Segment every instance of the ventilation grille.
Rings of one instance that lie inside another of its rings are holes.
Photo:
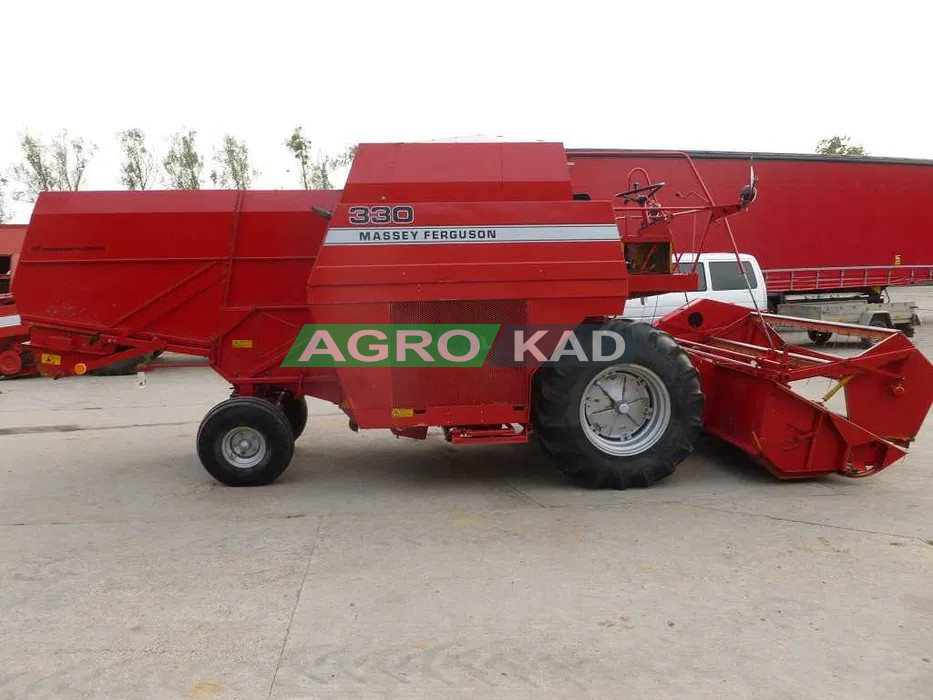
[[[496,405],[524,405],[527,400],[527,369],[501,367],[455,368],[392,368],[393,406],[419,409],[431,406]],[[526,322],[526,306],[524,300],[484,300],[476,301],[408,302],[392,304],[390,317],[393,324],[464,324],[480,323],[521,324]]]

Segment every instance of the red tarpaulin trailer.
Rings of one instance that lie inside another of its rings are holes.
[[[730,221],[739,249],[756,257],[762,267],[769,293],[780,301],[784,292],[859,291],[890,286],[933,284],[933,166],[933,161],[900,159],[758,153],[689,152],[714,201],[728,201],[739,181],[748,180],[751,165],[758,180],[758,196],[755,206]],[[622,150],[569,149],[574,193],[587,193],[594,199],[605,199],[631,187],[633,182],[666,182],[658,197],[667,206],[697,205],[706,194],[698,189],[688,161],[665,152],[649,157]],[[686,217],[674,223],[675,243],[679,252],[698,251],[702,245],[698,237],[705,227],[694,217]],[[732,250],[724,225],[713,226],[703,248],[712,251]]]

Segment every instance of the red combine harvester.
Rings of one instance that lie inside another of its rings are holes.
[[[32,376],[37,375],[37,369],[28,350],[24,344],[28,339],[28,333],[21,320],[11,292],[11,282],[20,254],[27,227],[14,225],[0,225],[0,377],[5,378]]]
[[[269,484],[286,469],[307,419],[306,394],[332,402],[347,414],[351,428],[388,428],[398,436],[424,438],[430,426],[439,426],[452,443],[515,443],[535,435],[570,477],[591,487],[644,486],[666,476],[689,454],[702,427],[743,448],[779,478],[794,478],[836,473],[855,477],[873,474],[898,459],[921,426],[933,399],[933,367],[902,333],[892,330],[837,326],[834,331],[869,335],[881,341],[861,354],[847,359],[787,345],[772,327],[810,324],[706,300],[693,303],[656,326],[615,320],[627,298],[695,288],[696,274],[672,274],[672,228],[681,217],[705,217],[707,227],[743,210],[755,198],[754,186],[742,187],[737,204],[702,203],[665,209],[651,180],[609,196],[588,199],[571,178],[566,151],[560,144],[369,144],[360,146],[344,191],[45,193],[36,204],[15,286],[42,373],[56,377],[89,371],[129,357],[166,350],[203,356],[233,386],[233,397],[209,411],[198,432],[197,449],[204,467],[224,484]],[[611,362],[492,364],[476,367],[386,366],[281,366],[305,324],[397,328],[428,324],[560,325],[613,332],[625,340],[625,355]],[[792,391],[792,381],[825,376],[835,383],[822,402],[809,400]],[[830,410],[825,401],[844,391],[846,416]]]

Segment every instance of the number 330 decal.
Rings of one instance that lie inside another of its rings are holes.
[[[351,206],[348,210],[348,220],[351,225],[383,224],[411,224],[414,220],[414,208],[408,205],[392,206],[378,205],[376,206]]]

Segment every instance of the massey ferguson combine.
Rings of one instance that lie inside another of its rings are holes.
[[[742,448],[779,478],[873,475],[903,456],[926,415],[933,397],[933,367],[900,331],[804,321],[707,301],[695,302],[653,326],[616,320],[628,298],[696,288],[696,274],[673,274],[671,226],[678,217],[695,217],[706,231],[745,209],[755,198],[754,183],[738,188],[736,203],[714,205],[697,172],[702,205],[662,207],[663,183],[653,183],[643,168],[634,168],[613,198],[596,201],[575,190],[566,152],[560,144],[381,144],[360,146],[344,191],[212,191],[47,193],[38,198],[14,286],[41,373],[55,377],[82,373],[135,356],[167,350],[201,356],[232,385],[232,397],[207,412],[197,435],[197,451],[207,471],[226,485],[271,483],[287,468],[307,420],[306,395],[333,402],[346,413],[351,429],[386,428],[398,436],[423,439],[434,425],[453,443],[516,443],[536,437],[569,477],[591,487],[646,486],[672,473],[704,429]],[[773,328],[778,326],[877,338],[874,347],[847,359],[786,344]],[[450,338],[465,339],[468,327],[493,328],[491,336],[467,349],[486,358],[473,366],[440,365],[439,359],[455,355]],[[820,401],[804,398],[791,384],[812,377],[828,377],[832,387]],[[512,350],[525,350],[550,329],[559,329],[558,340],[521,357]],[[843,410],[830,411],[829,400],[842,391]],[[345,344],[333,340],[341,328],[353,331]]]

